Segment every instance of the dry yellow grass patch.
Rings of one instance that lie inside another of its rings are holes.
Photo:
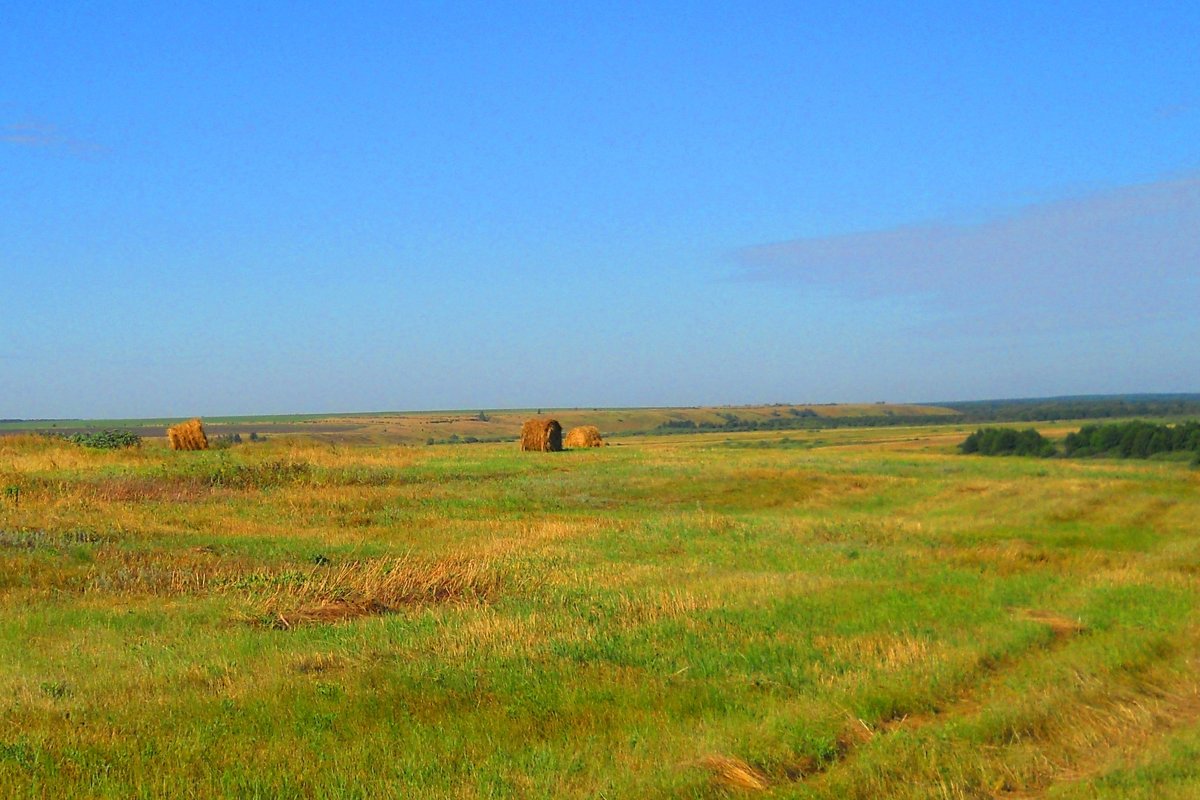
[[[438,658],[460,659],[484,652],[495,658],[513,658],[528,654],[530,650],[541,646],[548,634],[552,621],[545,616],[534,614],[527,616],[509,616],[498,613],[486,606],[466,614],[447,615],[439,620],[437,637],[431,644]]]
[[[620,521],[604,519],[545,519],[530,521],[522,520],[490,519],[468,524],[450,524],[448,535],[459,535],[469,540],[474,551],[486,556],[535,555],[542,557],[575,559],[578,552],[576,542],[591,537],[605,535],[626,529],[627,525]],[[561,577],[555,570],[548,570],[540,579],[552,583],[558,582]]]
[[[350,662],[348,658],[332,652],[305,653],[294,657],[289,664],[291,670],[301,674],[317,674],[344,669]]]
[[[713,610],[722,604],[716,599],[709,597],[700,597],[685,591],[673,591],[667,590],[646,598],[632,598],[624,596],[620,599],[618,613],[623,624],[652,624],[667,620],[671,620]]]
[[[494,563],[487,559],[457,556],[431,561],[406,556],[397,559],[368,562],[351,562],[335,567],[316,567],[300,578],[277,588],[262,602],[261,613],[271,626],[284,629],[311,623],[333,623],[369,615],[389,613],[405,607],[447,603],[464,603],[490,601],[501,592],[503,580]]]
[[[900,670],[939,655],[942,649],[930,642],[928,638],[882,633],[854,636],[818,636],[814,638],[814,645],[842,660],[888,670]]]
[[[81,447],[61,438],[36,434],[7,435],[0,435],[0,471],[4,472],[6,483],[15,482],[16,478],[40,472],[94,468],[98,466],[132,463],[144,463],[154,456],[149,453],[136,449],[99,450]]]
[[[1082,780],[1140,755],[1154,739],[1170,731],[1195,724],[1200,718],[1200,688],[1194,683],[1160,684],[1149,676],[1140,676],[1126,685],[1091,687],[1068,700],[1045,690],[1032,692],[1012,703],[1020,721],[1022,713],[1041,724],[1011,732],[1028,742],[1051,743],[1040,760],[1017,769],[1005,768],[1008,773],[996,798],[1044,798],[1051,785]]]
[[[1067,638],[1078,635],[1087,631],[1087,627],[1079,621],[1048,610],[1028,609],[1018,610],[1018,616],[1023,619],[1045,625],[1049,628],[1055,639]]]
[[[1005,576],[1050,568],[1064,569],[1068,561],[1079,558],[1078,554],[1064,552],[1047,547],[1036,545],[1024,540],[1009,539],[967,548],[947,545],[939,549],[939,558],[946,563],[957,567],[980,568]],[[1092,561],[1107,559],[1109,555],[1102,553],[1088,554]]]

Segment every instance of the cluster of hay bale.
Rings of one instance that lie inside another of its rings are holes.
[[[557,452],[562,450],[564,445],[571,448],[599,447],[604,445],[598,427],[590,425],[582,426],[571,429],[564,440],[561,425],[557,420],[546,418],[534,418],[523,423],[520,442],[521,451]]]
[[[598,428],[593,425],[586,425],[572,428],[567,434],[564,440],[564,446],[571,448],[599,447],[604,444]]]
[[[560,424],[557,420],[546,418],[534,418],[526,421],[522,426],[520,445],[522,451],[556,452],[562,450],[562,429]]]
[[[168,428],[167,434],[171,449],[176,450],[203,450],[208,448],[208,440],[200,419],[196,418]]]

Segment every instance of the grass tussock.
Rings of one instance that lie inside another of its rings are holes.
[[[320,674],[342,670],[350,664],[349,660],[343,656],[332,652],[316,652],[300,654],[293,658],[289,666],[292,671],[301,674]]]
[[[504,581],[494,562],[487,559],[456,556],[435,560],[426,560],[406,556],[394,560],[362,561],[349,562],[339,566],[314,568],[301,579],[279,587],[262,602],[260,618],[272,627],[284,630],[307,624],[335,623],[366,616],[390,613],[406,608],[442,604],[491,602],[500,595]]]

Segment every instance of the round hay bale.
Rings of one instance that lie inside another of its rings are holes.
[[[573,428],[566,434],[564,441],[564,445],[569,448],[602,447],[604,443],[597,427],[593,425],[586,425]]]
[[[546,418],[534,418],[526,421],[523,425],[521,434],[520,447],[521,451],[554,452],[562,450],[562,429],[560,424],[557,420]]]

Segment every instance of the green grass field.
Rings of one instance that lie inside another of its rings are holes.
[[[1200,796],[1200,615],[1200,472],[1180,463],[972,458],[954,453],[967,428],[929,427],[635,437],[595,450],[525,455],[509,443],[422,447],[287,438],[199,453],[171,452],[153,442],[126,452],[95,451],[26,434],[0,439],[0,797],[645,798],[752,796],[779,798],[1190,798]]]

